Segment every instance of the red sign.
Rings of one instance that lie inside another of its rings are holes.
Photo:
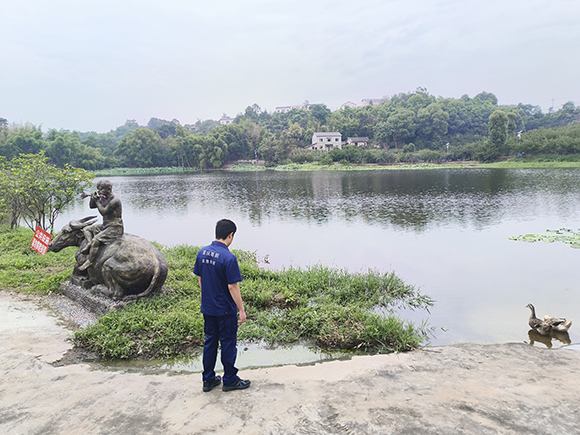
[[[50,243],[52,236],[37,225],[37,227],[30,247],[40,254],[44,255],[47,252],[49,243]]]

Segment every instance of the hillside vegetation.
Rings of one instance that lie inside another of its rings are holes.
[[[305,104],[286,113],[268,113],[255,104],[236,116],[231,124],[223,125],[213,120],[199,121],[194,125],[181,126],[178,120],[169,121],[152,118],[145,127],[132,120],[106,134],[49,130],[45,132],[33,125],[12,125],[5,119],[0,118],[0,155],[10,160],[21,154],[34,154],[42,151],[60,168],[66,164],[85,169],[172,167],[202,169],[215,169],[237,160],[262,160],[268,165],[309,162],[362,164],[369,163],[383,164],[469,160],[489,162],[508,157],[545,158],[554,160],[575,160],[580,152],[580,109],[568,101],[560,110],[543,113],[539,107],[524,104],[501,106],[493,93],[483,92],[472,98],[466,95],[458,99],[432,96],[422,87],[413,92],[399,94],[382,100],[379,104],[331,111],[323,104]],[[313,132],[341,132],[344,141],[349,137],[364,137],[369,139],[369,147],[361,148],[349,145],[328,152],[308,150]]]

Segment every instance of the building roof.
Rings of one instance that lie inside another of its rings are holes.
[[[333,137],[339,135],[337,136],[342,136],[340,132],[316,132],[312,135],[314,136],[323,137],[328,137],[332,136]]]

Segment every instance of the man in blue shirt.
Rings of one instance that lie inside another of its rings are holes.
[[[248,388],[250,384],[250,380],[242,380],[237,375],[238,370],[235,366],[237,347],[238,314],[240,323],[245,323],[246,315],[238,283],[242,280],[237,259],[228,249],[232,242],[237,228],[234,222],[227,219],[223,219],[217,222],[215,231],[216,239],[212,244],[203,248],[198,252],[193,273],[198,276],[201,288],[201,312],[204,317],[204,323],[205,341],[203,355],[203,391],[208,392],[221,383],[221,377],[216,375],[214,371],[217,357],[218,342],[221,346],[221,361],[224,368],[223,391],[229,391]]]

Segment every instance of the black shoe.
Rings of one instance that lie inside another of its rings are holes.
[[[203,384],[203,390],[204,392],[208,392],[212,390],[214,387],[218,386],[221,382],[221,378],[220,376],[216,376],[213,381],[204,381]]]
[[[245,389],[249,387],[252,381],[248,380],[243,380],[238,378],[236,382],[227,385],[223,385],[222,390],[223,391],[228,391]]]

